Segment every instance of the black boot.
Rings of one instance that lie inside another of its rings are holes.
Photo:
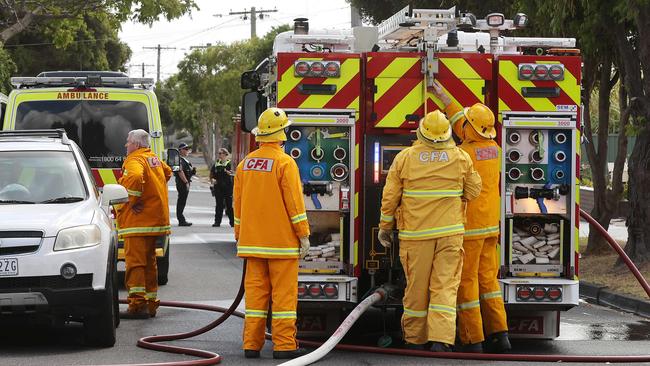
[[[299,349],[288,351],[273,351],[273,358],[276,359],[292,359],[300,357],[305,355],[309,353],[306,349],[302,348],[297,348]]]
[[[430,350],[432,352],[452,352],[452,349],[450,345],[441,342],[437,342],[433,341],[431,345]]]
[[[483,348],[482,343],[476,343],[472,344],[462,344],[455,349],[456,352],[469,353],[483,353]]]
[[[244,350],[244,357],[247,358],[259,358],[260,356],[260,351],[258,350]]]
[[[426,344],[417,344],[405,342],[402,348],[412,350],[425,350],[425,348]]]
[[[497,354],[504,353],[512,349],[509,340],[507,332],[499,332],[487,336],[485,341],[483,343],[483,348],[486,353]]]

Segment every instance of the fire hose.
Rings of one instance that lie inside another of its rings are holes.
[[[321,342],[298,340],[301,346],[318,348],[309,354],[281,364],[285,366],[307,365],[316,362],[329,353],[333,349],[369,353],[449,359],[508,361],[553,362],[608,362],[615,363],[650,362],[650,354],[642,355],[604,355],[600,356],[584,355],[541,355],[519,354],[492,354],[449,352],[434,352],[419,350],[389,348],[344,344],[338,344],[355,322],[366,310],[386,296],[385,290],[380,288],[360,303],[326,342]],[[218,319],[199,329],[185,333],[144,337],[138,341],[137,346],[142,348],[171,353],[189,355],[203,358],[198,360],[174,362],[139,364],[131,364],[127,366],[173,366],[215,365],[221,362],[221,356],[212,352],[176,346],[155,344],[159,342],[177,340],[190,338],[204,333],[215,328],[232,315],[243,318],[244,314],[235,310],[241,301],[244,293],[245,262],[239,291],[235,299],[229,308],[183,302],[161,301],[160,306],[212,311],[223,313]],[[592,228],[596,229],[623,260],[647,294],[650,300],[650,286],[638,269],[618,244],[599,223],[584,211],[580,209],[580,215],[590,223]],[[270,334],[266,333],[266,338],[270,340]],[[125,303],[124,299],[119,302]]]

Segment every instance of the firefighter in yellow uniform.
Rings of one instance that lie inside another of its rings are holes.
[[[282,146],[287,137],[284,131],[291,123],[283,110],[276,108],[269,108],[260,115],[257,128],[253,130],[260,148],[247,155],[237,167],[234,182],[234,226],[238,257],[246,258],[245,297],[245,316],[243,338],[244,354],[246,358],[258,358],[264,343],[264,336],[267,317],[272,317],[272,338],[274,346],[273,358],[278,359],[295,358],[306,353],[298,348],[296,340],[296,321],[298,270],[298,261],[308,253],[310,232],[306,214],[301,182],[297,165],[293,159],[285,153]],[[268,314],[270,299],[272,303],[272,312]]]
[[[409,348],[422,348],[429,341],[433,341],[430,350],[436,352],[450,351],[455,339],[456,319],[456,299],[463,261],[464,201],[473,199],[479,195],[481,188],[481,179],[473,168],[471,160],[467,154],[456,146],[451,137],[450,123],[441,111],[435,111],[428,114],[422,119],[416,132],[418,140],[412,146],[401,151],[395,158],[390,168],[383,192],[379,236],[380,243],[388,248],[392,243],[392,229],[396,220],[400,245],[399,254],[407,279],[407,284],[403,300],[404,312],[402,319],[404,338]]]
[[[169,211],[167,183],[172,174],[172,169],[155,155],[149,147],[149,133],[141,129],[129,131],[126,144],[127,156],[122,167],[122,176],[118,182],[128,190],[128,201],[118,210],[118,235],[124,239],[126,272],[125,281],[128,293],[128,309],[123,318],[147,318],[155,316],[159,305],[155,247],[156,238],[170,233]]]
[[[493,140],[496,136],[494,113],[481,102],[465,108],[451,101],[439,84],[434,83],[433,93],[446,105],[445,111],[453,127],[453,131],[462,142],[460,148],[467,152],[482,179],[482,189],[478,198],[468,203],[463,247],[465,252],[465,256],[461,281],[458,293],[458,326],[462,352],[470,352],[502,353],[511,349],[507,333],[508,328],[501,290],[497,279],[498,265],[497,243],[499,234],[500,206],[499,180],[500,174],[500,151],[497,143]]]

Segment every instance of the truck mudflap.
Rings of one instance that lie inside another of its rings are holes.
[[[510,338],[524,338],[547,339],[557,338],[559,335],[560,311],[528,311],[520,310],[518,311],[508,312],[508,331]]]
[[[348,302],[356,304],[358,299],[357,286],[358,278],[341,275],[299,275],[298,282],[298,302]]]

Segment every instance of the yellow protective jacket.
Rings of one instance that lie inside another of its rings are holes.
[[[454,132],[462,141],[460,148],[467,152],[472,160],[474,167],[482,179],[482,189],[478,198],[468,203],[467,208],[467,221],[465,227],[465,238],[472,240],[494,236],[498,236],[499,232],[500,208],[500,189],[499,185],[500,175],[500,150],[498,144],[492,139],[488,139],[478,134],[469,123],[465,124],[465,118],[461,106],[453,101],[444,111],[450,119]]]
[[[148,148],[140,148],[127,156],[122,167],[122,176],[117,183],[125,187],[128,193],[128,202],[117,210],[118,228],[119,237],[146,236],[158,236],[170,233],[170,226],[167,182],[172,174],[171,168],[163,162]],[[130,208],[137,202],[141,202],[143,207],[142,212],[137,213]]]
[[[481,179],[474,169],[468,155],[451,141],[434,146],[416,141],[413,145],[401,151],[395,158],[390,168],[382,196],[380,228],[390,230],[396,217],[400,240],[423,240],[455,235],[464,233],[464,210],[462,200],[471,200],[478,196],[481,189]]]
[[[250,153],[239,164],[235,173],[233,202],[234,207],[235,237],[237,241],[237,256],[242,257],[271,258],[299,258],[299,238],[308,236],[310,232],[306,214],[302,186],[297,165],[293,159],[283,151],[277,143],[262,143],[258,149]]]

